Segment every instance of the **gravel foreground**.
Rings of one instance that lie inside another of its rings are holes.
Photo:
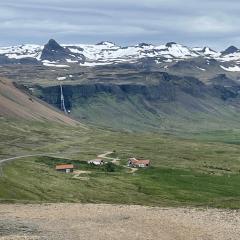
[[[153,240],[240,240],[240,211],[228,210],[182,208],[164,208],[137,206],[116,205],[94,204],[46,204],[40,205],[0,204],[0,240],[67,240],[81,240],[89,240]]]

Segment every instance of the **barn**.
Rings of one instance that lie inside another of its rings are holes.
[[[72,164],[58,164],[60,165],[56,165],[55,170],[56,168],[56,171],[62,172],[69,173],[73,172],[74,168],[74,165]]]
[[[144,159],[139,160],[135,158],[130,158],[128,162],[128,166],[130,167],[145,168],[150,166],[150,160],[142,160]]]

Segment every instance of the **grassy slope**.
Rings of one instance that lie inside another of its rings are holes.
[[[79,118],[83,122],[90,123],[96,125],[119,130],[133,131],[172,132],[180,131],[195,132],[218,130],[226,129],[227,130],[235,128],[239,126],[238,120],[240,115],[234,108],[226,105],[222,102],[209,97],[203,98],[195,98],[185,95],[181,97],[181,101],[168,102],[154,101],[149,101],[145,99],[140,95],[136,95],[128,96],[124,99],[119,99],[112,95],[108,94],[98,94],[93,98],[75,100],[72,106],[71,113],[74,117]]]
[[[0,142],[0,158],[17,155],[44,152],[55,152],[54,157],[65,157],[77,161],[86,161],[107,150],[116,150],[118,156],[122,159],[122,164],[126,163],[128,157],[135,156],[151,159],[153,167],[147,170],[142,170],[132,174],[120,169],[113,173],[108,173],[94,169],[90,170],[89,180],[72,179],[70,175],[56,173],[52,167],[44,161],[44,157],[34,157],[18,160],[4,166],[4,174],[0,179],[0,198],[4,201],[70,201],[95,202],[122,203],[156,205],[184,205],[224,207],[240,208],[240,173],[240,150],[238,145],[240,141],[240,134],[236,129],[233,134],[229,131],[222,131],[212,134],[207,132],[196,135],[187,135],[189,139],[163,134],[120,133],[98,129],[86,129],[39,123],[32,123],[8,121],[1,119],[0,124],[1,129]],[[86,166],[80,163],[80,169],[86,170]],[[58,161],[64,162],[64,158]]]
[[[53,169],[41,162],[41,159],[29,158],[22,161],[17,161],[6,168],[5,173],[6,177],[2,179],[0,197],[4,200],[14,200],[58,202],[64,202],[68,201],[73,202],[96,202],[134,204],[157,205],[163,206],[170,205],[210,206],[215,207],[225,207],[238,208],[240,203],[240,195],[239,191],[240,183],[240,174],[231,174],[211,175],[194,171],[179,169],[171,169],[158,167],[154,167],[146,170],[140,170],[136,173],[132,174],[124,171],[117,171],[112,173],[108,173],[95,169],[91,169],[91,174],[87,175],[88,180],[82,180],[74,179],[69,175],[58,173]]]

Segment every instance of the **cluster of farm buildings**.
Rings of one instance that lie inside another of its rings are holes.
[[[146,168],[150,166],[150,160],[146,160],[133,158],[129,158],[127,166],[131,168]],[[72,164],[59,164],[55,166],[56,171],[68,173],[72,173],[74,170],[74,165]],[[99,158],[91,160],[90,161],[89,159],[88,164],[92,164],[96,166],[100,166],[105,164],[106,163],[103,159]]]

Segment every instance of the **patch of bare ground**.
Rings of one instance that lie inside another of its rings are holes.
[[[53,122],[61,123],[73,126],[80,125],[80,123],[72,119],[56,109],[42,101],[15,87],[13,83],[6,79],[0,78],[0,116],[29,120],[43,121],[47,120]]]
[[[76,179],[85,180],[89,180],[89,177],[85,176],[86,175],[90,174],[92,172],[90,171],[85,171],[79,170],[75,170],[73,173],[73,178]],[[82,176],[83,174],[84,176]]]
[[[109,239],[113,240],[130,239],[134,240],[149,239],[153,240],[157,239],[168,240],[239,240],[240,232],[240,212],[232,210],[202,209],[174,208],[164,208],[137,206],[109,205],[99,204],[49,204],[39,205],[1,204],[0,208],[1,222],[5,223],[1,225],[0,240],[21,239],[25,239],[29,240],[36,239],[42,239],[55,240],[68,239],[72,240],[83,239],[88,240],[92,239],[103,240]],[[21,231],[21,225],[27,231]]]

